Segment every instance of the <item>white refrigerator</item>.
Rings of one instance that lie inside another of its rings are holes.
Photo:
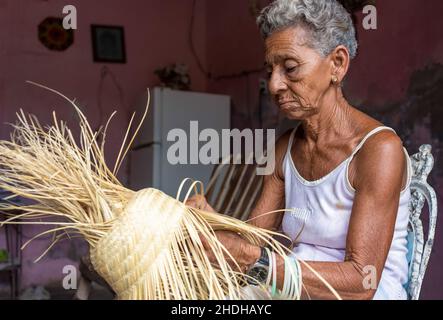
[[[166,88],[157,87],[151,90],[151,101],[147,118],[140,131],[131,151],[129,181],[130,187],[134,190],[150,187],[156,188],[175,198],[179,186],[182,180],[188,177],[202,182],[207,186],[214,165],[194,164],[190,164],[190,143],[196,141],[190,141],[190,121],[198,121],[199,131],[208,128],[215,129],[221,138],[222,129],[230,129],[230,96],[173,90]],[[171,164],[168,160],[167,155],[168,149],[176,142],[167,140],[168,132],[174,129],[183,129],[187,134],[187,164]],[[135,108],[139,115],[143,112],[148,97],[147,92],[138,99]]]

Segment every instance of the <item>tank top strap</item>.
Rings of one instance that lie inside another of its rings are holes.
[[[288,143],[286,155],[291,154],[292,147],[295,135],[296,132],[300,124],[300,121],[292,131],[290,135],[290,137]]]
[[[353,151],[350,157],[351,160],[355,155],[363,146],[366,141],[372,136],[383,130],[389,130],[395,133],[396,133],[395,130],[389,127],[385,126],[381,126],[377,127],[372,130],[367,134],[366,135],[356,147]]]

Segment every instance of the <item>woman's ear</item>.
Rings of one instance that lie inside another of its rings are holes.
[[[330,55],[332,65],[331,74],[331,81],[335,84],[340,84],[344,79],[349,67],[350,62],[350,58],[348,49],[344,45],[339,45],[334,49]]]

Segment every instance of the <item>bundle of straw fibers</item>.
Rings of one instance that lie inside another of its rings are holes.
[[[58,241],[74,234],[80,234],[90,245],[91,262],[98,273],[106,280],[116,293],[119,299],[226,299],[242,299],[242,288],[246,283],[246,276],[235,266],[230,266],[225,257],[230,255],[213,233],[217,230],[227,230],[235,232],[254,244],[269,244],[278,254],[285,255],[285,249],[272,238],[272,232],[259,229],[243,222],[223,215],[206,212],[186,206],[183,202],[168,196],[158,190],[150,188],[135,192],[124,187],[116,178],[116,174],[135,137],[128,138],[129,127],[124,138],[120,152],[112,171],[105,165],[104,144],[108,124],[97,133],[92,130],[86,118],[74,102],[54,90],[38,85],[56,93],[68,100],[79,115],[80,137],[78,145],[70,129],[53,114],[53,125],[43,127],[34,116],[26,116],[22,110],[19,114],[10,141],[0,141],[0,188],[7,190],[13,194],[30,200],[31,204],[18,208],[10,202],[0,208],[9,218],[2,223],[49,225],[50,229],[36,236],[53,233],[55,238],[48,250]],[[219,265],[213,266],[206,255],[199,235],[204,236],[212,246]],[[198,185],[195,181],[185,195],[185,200]],[[18,209],[23,213],[18,215],[13,213]]]

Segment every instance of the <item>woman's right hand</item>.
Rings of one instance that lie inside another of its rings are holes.
[[[207,199],[202,195],[194,195],[187,200],[185,204],[188,206],[205,211],[214,213],[216,212],[210,205],[207,201]]]

